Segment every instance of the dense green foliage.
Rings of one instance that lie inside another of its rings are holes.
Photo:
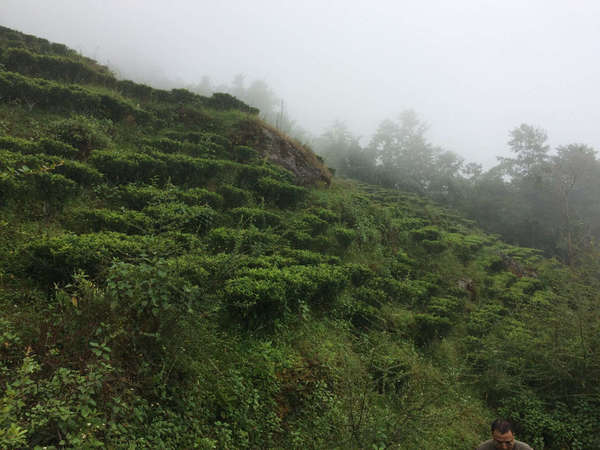
[[[519,437],[539,449],[593,449],[600,424],[600,289],[598,256],[591,247],[576,270],[544,257],[540,251],[505,244],[495,235],[486,234],[466,219],[419,195],[336,179],[328,189],[296,185],[290,173],[259,158],[252,139],[235,134],[242,122],[257,121],[256,112],[231,96],[202,97],[183,90],[163,91],[113,79],[109,71],[61,46],[0,27],[1,59],[13,62],[0,72],[4,95],[0,100],[0,448],[414,448],[469,449],[488,436],[488,422],[498,414],[514,419]],[[417,143],[431,160],[441,156],[418,137],[417,124],[411,122]],[[418,189],[432,189],[431,184],[415,171]],[[381,158],[394,158],[378,140]]]

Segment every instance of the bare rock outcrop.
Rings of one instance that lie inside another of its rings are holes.
[[[262,132],[263,136],[261,148],[256,149],[265,157],[272,162],[290,171],[295,175],[297,183],[303,185],[313,185],[322,182],[330,184],[331,175],[319,159],[309,150],[293,143],[289,140],[281,136],[277,133],[266,128],[262,128]]]
[[[238,126],[234,140],[236,144],[248,145],[257,151],[263,158],[290,171],[295,177],[295,182],[300,185],[307,186],[322,184],[330,185],[332,174],[318,157],[309,149],[294,141],[276,130],[255,121],[248,121]]]

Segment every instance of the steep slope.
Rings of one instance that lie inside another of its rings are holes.
[[[592,448],[600,419],[597,380],[600,376],[599,313],[594,276],[574,278],[566,268],[540,257],[534,250],[509,246],[477,229],[470,221],[414,195],[333,179],[314,154],[259,121],[254,109],[223,93],[205,98],[182,90],[163,91],[114,78],[108,70],[62,46],[2,28],[0,36],[0,331],[0,445],[9,448],[44,446],[155,448],[471,448],[487,435],[487,423],[496,412],[514,418],[522,437],[538,448]]]

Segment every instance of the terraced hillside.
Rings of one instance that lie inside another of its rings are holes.
[[[315,154],[260,121],[255,109],[224,93],[204,98],[184,90],[164,91],[115,78],[109,70],[61,45],[0,27],[0,446],[4,448],[408,448],[471,448],[488,435],[488,423],[497,413],[514,419],[521,438],[538,448],[594,448],[600,417],[600,346],[597,268],[591,261],[588,272],[575,273],[530,249],[509,246],[476,228],[472,222],[417,196],[333,178]]]

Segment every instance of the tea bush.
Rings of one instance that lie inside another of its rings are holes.
[[[25,154],[30,154],[37,153],[35,144],[30,141],[25,139],[15,138],[8,136],[0,136],[0,149],[4,149],[19,152]]]
[[[40,154],[41,153],[54,156],[63,157],[69,159],[74,159],[78,157],[79,153],[77,149],[66,143],[52,139],[48,138],[43,138],[35,144]]]
[[[1,62],[6,65],[7,70],[20,73],[27,76],[44,78],[69,83],[97,83],[101,84],[110,83],[112,79],[110,75],[96,70],[83,62],[65,56],[43,55],[35,54],[23,48],[8,48],[2,55]]]
[[[412,230],[411,235],[416,242],[421,242],[426,240],[429,241],[439,241],[442,237],[442,233],[440,229],[436,226],[428,226],[421,228]]]
[[[116,183],[130,183],[146,181],[154,178],[165,181],[168,177],[167,163],[142,153],[138,153],[107,151],[95,151],[90,157],[88,161],[93,167],[102,172],[106,179]]]
[[[217,153],[224,152],[232,147],[231,141],[226,137],[220,134],[198,131],[191,131],[187,130],[185,131],[168,131],[164,133],[166,137],[173,140],[186,141],[195,144],[201,144],[209,147]]]
[[[176,153],[181,151],[183,147],[183,143],[179,141],[167,138],[158,138],[150,139],[152,138],[147,138],[142,140],[141,144],[144,145],[149,146],[158,151],[166,153]]]
[[[241,230],[230,228],[220,227],[212,230],[207,234],[207,243],[209,251],[213,253],[220,253],[224,252],[228,253],[235,252],[249,253],[255,255],[259,255],[271,253],[281,244],[281,237],[276,234],[266,231],[261,231],[253,227]]]
[[[40,153],[53,156],[58,156],[73,159],[77,157],[78,151],[68,144],[48,138],[43,138],[36,142],[18,138],[8,137],[0,137],[0,149],[5,149],[22,153],[23,154],[38,154]]]
[[[197,187],[186,190],[180,193],[178,197],[181,201],[191,206],[202,205],[207,205],[213,208],[219,208],[223,206],[224,200],[222,195],[204,188]]]
[[[160,160],[169,167],[168,175],[174,184],[186,185],[190,187],[202,187],[212,183],[217,184],[235,182],[236,178],[239,177],[240,168],[238,164],[230,161],[196,158],[187,155],[177,154],[169,155],[153,154],[155,158]]]
[[[252,114],[258,114],[259,112],[258,108],[251,107],[234,97],[229,94],[225,93],[214,93],[211,97],[204,100],[204,104],[210,108],[218,110],[236,110],[241,111]]]
[[[313,235],[318,234],[324,233],[327,229],[329,224],[324,220],[313,214],[309,213],[303,213],[296,217],[295,224],[295,228],[301,229]]]
[[[183,203],[175,202],[171,202],[148,206],[143,209],[143,213],[151,218],[153,225],[158,232],[179,230],[180,231],[196,233],[202,233],[206,231],[217,224],[217,214],[213,209],[208,206],[189,206]]]
[[[334,235],[336,240],[342,249],[345,249],[351,245],[353,241],[357,238],[357,232],[354,230],[346,228],[341,226],[336,226],[333,230]]]
[[[150,185],[136,184],[127,184],[119,187],[118,192],[114,194],[114,203],[133,209],[140,210],[149,205],[154,205],[162,203],[175,201],[184,203],[189,206],[209,206],[213,208],[217,208],[221,207],[224,201],[222,196],[216,193],[203,188],[193,188],[185,190],[172,185],[168,185],[162,188]]]
[[[90,187],[99,184],[103,181],[103,174],[94,168],[89,166],[86,164],[75,161],[65,160],[56,168],[55,173],[61,174],[83,186]]]
[[[128,234],[144,234],[149,232],[154,227],[151,218],[139,212],[128,210],[118,211],[106,209],[90,209],[83,207],[70,209],[65,221],[65,225],[68,229],[77,233],[84,233],[106,231],[113,231]]]
[[[310,251],[305,249],[294,249],[285,247],[280,249],[280,254],[293,260],[295,265],[311,265],[326,264],[337,265],[341,262],[339,257]]]
[[[106,148],[111,142],[111,138],[108,136],[113,125],[110,120],[100,120],[94,117],[81,115],[76,115],[69,119],[65,119],[54,122],[50,126],[50,133],[57,139],[79,150],[80,154],[80,158],[84,159],[88,157],[92,150]]]
[[[260,208],[239,207],[231,210],[230,214],[232,215],[235,223],[240,224],[244,226],[253,225],[260,229],[263,229],[269,227],[275,227],[281,224],[282,219],[280,215]]]
[[[251,192],[229,184],[223,184],[218,187],[217,192],[223,197],[224,201],[224,207],[232,208],[249,205],[253,204],[253,196]]]
[[[290,229],[283,234],[283,238],[289,242],[295,249],[304,250],[317,250],[312,247],[316,247],[314,237],[306,231]]]
[[[251,147],[245,146],[239,146],[239,145],[234,148],[233,154],[235,161],[243,163],[248,163],[255,160],[259,157],[259,153]]]
[[[159,239],[148,236],[129,236],[121,233],[104,231],[97,233],[78,235],[70,234],[37,240],[25,245],[19,255],[19,264],[30,276],[34,277],[44,286],[51,286],[55,283],[65,283],[70,281],[74,273],[81,270],[93,277],[98,277],[110,265],[113,258],[125,260],[131,260],[146,255],[168,256],[177,254],[182,250],[174,241],[166,239]]]
[[[4,173],[0,175],[0,198],[4,203],[9,202],[13,202],[18,199],[21,206],[35,204],[41,201],[44,212],[49,212],[47,207],[58,208],[62,207],[67,200],[74,197],[79,191],[77,184],[73,181],[61,175],[52,173],[45,171],[35,171],[28,169],[21,168],[16,170],[14,174]]]
[[[304,200],[307,194],[307,189],[287,183],[285,183],[271,177],[263,177],[258,180],[257,185],[257,192],[264,197],[265,200],[274,204],[280,208],[287,208],[295,206]]]
[[[243,272],[244,276],[228,281],[225,286],[226,299],[230,312],[251,327],[261,327],[274,325],[276,321],[290,314],[301,316],[306,315],[311,307],[318,309],[326,309],[330,306],[339,292],[345,287],[347,280],[347,274],[343,268],[327,265],[317,266],[293,266],[280,269],[249,269]]]
[[[76,85],[67,86],[39,78],[34,79],[10,72],[0,72],[0,95],[3,101],[19,101],[26,102],[39,107],[57,111],[74,111],[79,113],[108,118],[114,121],[118,121],[128,116],[136,117],[139,121],[149,121],[149,114],[138,109],[129,103],[112,95],[97,93]]]

